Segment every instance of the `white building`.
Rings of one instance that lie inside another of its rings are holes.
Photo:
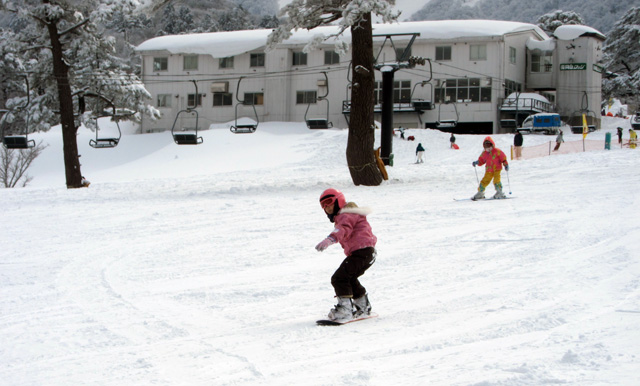
[[[501,120],[505,125],[517,115],[520,122],[531,112],[556,111],[566,118],[581,110],[595,111],[595,120],[599,121],[601,68],[597,64],[601,58],[603,35],[589,27],[561,26],[552,39],[535,25],[517,22],[477,20],[411,22],[374,25],[374,53],[379,63],[396,62],[396,51],[402,53],[412,38],[411,56],[430,59],[427,64],[397,71],[394,76],[394,125],[408,127],[439,127],[448,131],[487,133],[510,131],[511,127],[501,127]],[[304,46],[318,34],[331,35],[338,27],[321,27],[311,31],[299,30],[273,50],[265,52],[265,43],[270,30],[239,31],[156,37],[145,42],[136,48],[142,56],[143,80],[164,118],[156,121],[144,119],[142,132],[164,131],[173,128],[193,126],[193,114],[178,114],[181,110],[198,111],[200,130],[212,123],[222,123],[244,118],[256,121],[301,121],[332,122],[334,127],[348,127],[350,88],[350,53],[340,56],[335,50],[336,39],[350,42],[349,30],[342,37],[329,39],[315,51],[303,52]],[[527,112],[504,98],[515,92],[517,97],[523,91],[541,93],[550,103],[537,103]],[[381,101],[381,73],[376,70],[376,100]]]

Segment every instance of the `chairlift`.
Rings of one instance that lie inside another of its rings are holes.
[[[35,147],[35,140],[31,139],[32,140],[28,139],[29,125],[29,121],[30,115],[28,109],[30,102],[30,91],[28,77],[25,76],[26,87],[27,95],[27,101],[25,105],[16,109],[19,111],[26,111],[26,114],[24,130],[24,134],[17,135],[11,134],[6,134],[3,127],[2,133],[3,145],[8,149],[27,149]],[[9,112],[4,110],[3,113]]]
[[[442,95],[440,99],[440,102],[438,106],[438,118],[436,122],[436,129],[452,129],[456,127],[458,123],[459,118],[459,114],[457,110],[456,103],[445,99],[444,93],[445,89],[444,84],[441,89]],[[455,119],[451,118],[445,119],[442,118],[443,114],[442,109],[443,104],[447,105],[451,104],[453,107],[453,112],[455,115]],[[441,101],[445,101],[444,103]]]
[[[455,119],[442,119],[442,107],[443,103],[440,103],[438,107],[438,119],[436,122],[436,128],[441,129],[451,129],[456,127],[458,123],[459,116],[455,102],[445,102],[444,105],[449,105],[449,104],[453,106],[453,112],[455,115]]]
[[[322,73],[325,78],[324,82],[323,82],[327,89],[325,94],[316,98],[316,102],[320,102],[322,101],[326,102],[326,117],[308,118],[308,113],[311,106],[311,102],[308,103],[304,118],[308,128],[311,129],[327,129],[333,127],[332,122],[329,122],[329,101],[327,97],[329,93],[329,82],[327,73],[323,71]],[[318,84],[320,87],[322,81],[319,81]]]
[[[89,143],[91,147],[98,149],[103,148],[113,148],[117,146],[121,138],[122,133],[118,122],[119,120],[117,116],[115,106],[111,106],[113,107],[113,113],[104,112],[101,114],[95,116],[96,127],[95,129],[96,135],[96,139],[91,139]],[[99,137],[100,128],[99,123],[99,118],[105,118],[109,117],[111,121],[115,122],[118,133],[118,137]]]
[[[187,108],[179,111],[176,115],[171,131],[175,143],[179,145],[197,145],[203,143],[203,138],[198,136],[198,124],[199,116],[196,108],[198,101],[198,89],[196,80],[192,80],[195,87],[195,102],[193,107],[187,106]],[[176,125],[181,115],[190,115],[195,116],[195,127],[183,127],[180,131],[176,131]]]
[[[250,133],[254,133],[257,129],[259,123],[259,119],[255,105],[255,101],[252,97],[251,101],[248,101],[246,97],[242,101],[239,97],[240,84],[243,78],[244,77],[240,77],[237,84],[236,95],[236,99],[238,102],[235,107],[235,120],[234,124],[230,128],[230,132],[237,134]],[[241,105],[244,106],[250,105],[252,107],[254,115],[256,120],[255,123],[238,123],[238,109]]]
[[[596,122],[597,117],[594,111],[588,109],[588,94],[584,90],[582,98],[581,109],[573,112],[570,119],[570,125],[572,133],[577,134],[583,133],[584,128],[583,125],[583,120],[582,116],[586,115],[587,122]],[[588,124],[587,126],[588,132],[592,132],[596,130],[596,124]]]
[[[425,110],[432,110],[434,106],[433,105],[433,101],[434,89],[432,84],[428,81],[423,81],[415,84],[412,91],[410,99],[413,107],[416,111],[421,112]],[[429,100],[421,98],[415,98],[415,91],[417,86],[420,86],[424,88],[425,85],[428,85],[430,89],[428,93],[430,96]]]

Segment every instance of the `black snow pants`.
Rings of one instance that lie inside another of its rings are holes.
[[[376,250],[372,247],[355,250],[350,256],[346,257],[334,274],[331,279],[331,283],[334,288],[335,292],[338,297],[351,297],[356,299],[366,294],[366,290],[358,280],[375,261]]]

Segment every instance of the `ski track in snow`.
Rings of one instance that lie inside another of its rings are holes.
[[[123,137],[120,147],[103,152],[86,147],[89,136],[80,134],[83,171],[93,183],[89,189],[65,190],[61,166],[59,132],[41,134],[51,145],[33,167],[34,181],[29,188],[0,190],[0,244],[0,383],[10,385],[241,385],[269,384],[278,385],[531,385],[554,384],[591,385],[640,385],[637,362],[640,351],[640,265],[637,243],[640,226],[637,213],[640,179],[633,177],[639,153],[627,149],[563,155],[511,162],[509,181],[503,172],[503,184],[519,199],[480,203],[450,199],[473,195],[478,184],[471,163],[480,154],[480,136],[458,136],[459,152],[448,149],[448,134],[429,130],[408,130],[416,142],[394,140],[395,167],[389,169],[391,180],[378,187],[353,187],[345,162],[346,130],[310,131],[264,124],[254,135],[234,135],[225,130],[203,131],[204,145],[184,148],[171,144],[169,133]],[[344,190],[348,199],[375,209],[369,219],[378,238],[378,261],[362,278],[378,318],[333,328],[314,326],[333,305],[330,277],[344,256],[338,245],[318,254],[312,247],[332,230],[316,199],[328,185]],[[425,164],[412,164],[418,141],[427,148]],[[498,146],[508,153],[512,135],[495,135]],[[525,145],[550,141],[552,136],[525,136]],[[610,119],[611,129],[629,122]],[[580,139],[567,132],[565,140]],[[589,137],[604,137],[604,130]]]

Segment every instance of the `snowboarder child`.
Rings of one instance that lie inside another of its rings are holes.
[[[331,188],[324,191],[320,197],[320,203],[331,222],[335,224],[332,233],[315,246],[316,250],[322,252],[331,245],[339,242],[343,248],[346,257],[331,278],[331,283],[334,288],[338,303],[327,315],[330,320],[345,321],[370,315],[371,309],[366,290],[357,279],[374,263],[376,254],[375,247],[377,240],[366,217],[372,211],[367,208],[360,208],[353,202],[347,203],[344,194],[336,189]]]
[[[486,170],[484,176],[480,182],[477,193],[472,198],[472,200],[484,199],[485,189],[493,179],[496,192],[493,198],[501,199],[506,197],[502,191],[501,172],[503,165],[506,171],[508,171],[509,167],[505,153],[501,150],[495,147],[495,143],[492,138],[489,136],[484,139],[483,146],[484,150],[477,160],[472,163],[473,166],[481,166],[486,164]]]

